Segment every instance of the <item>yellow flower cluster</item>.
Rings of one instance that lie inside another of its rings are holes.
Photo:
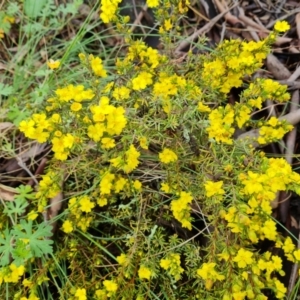
[[[131,67],[133,62],[139,66],[134,69],[140,69],[144,71],[152,71],[158,67],[159,67],[162,62],[167,59],[163,55],[159,54],[158,50],[146,46],[144,42],[138,40],[136,41],[130,41],[130,46],[129,44],[128,52],[123,60],[117,59],[116,66],[119,74],[126,74]]]
[[[64,221],[63,225],[62,226],[62,230],[66,233],[71,233],[77,227],[81,229],[81,230],[85,232],[87,230],[91,223],[93,219],[93,210],[92,210],[95,206],[95,202],[87,195],[82,195],[84,196],[76,197],[72,197],[69,201],[68,205],[69,211],[68,219]]]
[[[157,50],[146,46],[142,41],[131,41],[127,54],[124,59],[118,59],[116,64],[118,73],[124,75],[128,74],[130,70],[134,71],[134,75],[125,87],[124,85],[114,87],[117,91],[113,93],[117,99],[129,99],[130,88],[133,91],[143,91],[148,88],[152,100],[161,105],[165,113],[170,114],[174,103],[172,99],[179,96],[189,100],[199,99],[202,94],[201,90],[191,79],[187,80],[182,76],[178,75],[173,72],[168,72],[164,69],[159,71],[161,65],[168,62],[168,59],[164,56],[159,54]]]
[[[175,281],[176,281],[180,280],[181,276],[181,275],[184,271],[185,270],[181,267],[180,254],[170,252],[165,258],[160,260],[160,266],[168,272],[168,274],[174,277]]]
[[[259,132],[260,135],[257,139],[258,143],[261,144],[265,144],[282,139],[286,133],[292,130],[293,126],[289,124],[288,125],[286,121],[280,121],[275,117],[271,117],[266,123],[266,124],[260,127]]]
[[[94,75],[104,78],[107,77],[107,73],[104,67],[102,59],[98,58],[100,57],[95,57],[95,56],[91,54],[89,56],[85,55],[87,54],[81,53],[78,55],[82,64],[91,69]]]
[[[130,145],[129,149],[125,152],[125,156],[123,160],[122,156],[117,156],[116,158],[110,159],[110,162],[113,167],[123,170],[125,173],[129,173],[136,169],[139,163],[138,157],[139,158],[140,157],[140,153],[137,150],[134,145]]]
[[[219,107],[215,109],[209,114],[210,126],[206,129],[209,135],[209,139],[214,139],[219,143],[231,144],[233,143],[232,136],[235,130],[233,126],[232,126],[234,122],[234,111],[230,105],[226,105],[226,107]]]
[[[100,10],[101,10],[100,17],[100,18],[103,22],[104,23],[108,23],[116,18],[116,12],[118,8],[118,4],[121,3],[121,0],[102,0]]]
[[[217,281],[221,281],[225,279],[225,276],[219,273],[215,270],[216,264],[217,263],[203,263],[201,267],[197,270],[197,274],[204,280],[205,280],[205,286],[207,290],[210,290],[215,282]]]
[[[284,190],[292,190],[296,191],[300,181],[300,175],[292,171],[291,167],[285,159],[263,158],[261,164],[256,172],[250,170],[246,173],[240,173],[239,178],[240,182],[239,193],[247,203],[239,202],[231,206],[225,211],[220,212],[221,216],[226,220],[227,226],[232,233],[243,235],[244,240],[249,239],[250,243],[254,244],[261,240],[267,239],[276,242],[276,246],[282,248],[288,259],[294,262],[299,261],[300,257],[300,250],[295,250],[295,246],[289,237],[283,242],[277,231],[276,224],[270,217],[272,213],[271,203],[276,197],[276,192]],[[286,289],[282,283],[271,274],[278,271],[282,276],[282,261],[277,255],[272,255],[268,252],[262,257],[246,248],[240,246],[235,254],[220,254],[220,258],[228,262],[234,262],[238,268],[250,270],[251,274],[247,272],[243,275],[246,281],[250,275],[252,280],[256,282],[260,288],[268,287],[274,289],[277,298],[282,299],[286,293]],[[249,297],[247,288],[245,284],[241,284],[238,292],[243,293]],[[258,281],[258,276],[261,281],[263,277],[265,282]],[[231,255],[232,259],[228,260]]]
[[[300,176],[296,173],[292,172],[290,165],[283,159],[265,159],[261,171],[256,173],[249,170],[247,174],[242,173],[239,176],[242,186],[241,193],[246,197],[248,197],[248,205],[244,204],[239,205],[239,207],[233,206],[228,209],[227,213],[222,215],[226,220],[231,231],[236,233],[241,232],[247,227],[247,234],[252,243],[257,243],[259,239],[263,240],[265,238],[275,241],[277,238],[276,223],[268,218],[272,211],[271,206],[271,202],[275,199],[277,191],[292,189],[300,182]]]
[[[153,87],[153,93],[155,97],[156,98],[160,98],[165,99],[163,100],[169,99],[170,96],[174,96],[177,95],[180,89],[184,89],[187,85],[187,80],[175,74],[171,76],[164,72],[161,72],[156,82]]]
[[[103,283],[104,288],[96,291],[95,294],[96,299],[102,300],[105,299],[112,297],[117,291],[118,289],[118,285],[115,281],[111,280],[104,280]]]
[[[54,157],[59,160],[66,160],[73,146],[75,141],[75,137],[71,134],[70,133],[66,134],[65,135],[61,133],[62,132],[58,130],[54,132],[54,136],[51,141],[52,145],[52,149],[54,153]]]
[[[257,78],[254,82],[250,83],[249,87],[244,91],[242,97],[248,100],[250,104],[254,107],[261,108],[261,103],[268,99],[269,100],[277,101],[281,103],[286,102],[290,99],[290,95],[287,91],[287,86],[279,83],[271,79]]]
[[[100,207],[107,205],[108,201],[108,198],[110,198],[114,195],[116,195],[122,192],[122,191],[126,192],[130,192],[132,193],[137,192],[141,190],[142,186],[141,182],[138,180],[133,181],[135,182],[131,182],[126,178],[125,178],[121,175],[116,175],[108,171],[105,171],[100,174],[101,178],[99,186],[100,197],[98,198],[97,203]]]
[[[264,60],[269,52],[268,42],[267,40],[256,42],[253,41],[247,42],[236,40],[230,40],[220,44],[217,48],[215,53],[209,58],[207,58],[203,65],[202,78],[207,85],[213,89],[217,89],[226,95],[232,87],[239,87],[243,84],[242,79],[245,75],[251,75],[257,68],[261,67]]]
[[[66,87],[57,89],[55,92],[57,99],[49,98],[51,99],[47,101],[53,104],[54,100],[58,100],[61,104],[61,102],[71,102],[69,101],[73,100],[76,102],[81,102],[85,100],[91,100],[95,95],[91,89],[84,90],[86,89],[83,85],[79,85],[75,86],[71,84],[67,86]],[[54,107],[48,107],[47,110],[50,111],[54,108],[56,108],[56,106]]]
[[[153,83],[152,77],[153,75],[148,73],[148,72],[143,71],[140,73],[132,79],[132,89],[138,91],[144,90],[146,88]]]
[[[41,113],[39,114],[33,114],[32,118],[27,120],[24,120],[20,122],[19,127],[20,131],[24,133],[26,137],[37,140],[40,144],[46,142],[50,135],[51,123],[47,118],[46,114],[45,113]]]
[[[252,82],[242,95],[242,99],[247,103],[236,103],[232,106],[228,104],[224,107],[220,107],[212,110],[206,105],[201,102],[198,103],[198,110],[201,112],[208,112],[210,124],[206,129],[210,138],[214,139],[218,143],[233,144],[232,136],[235,130],[235,127],[241,128],[250,121],[251,113],[255,108],[261,109],[262,104],[265,100],[270,99],[280,102],[284,102],[288,101],[290,97],[286,90],[288,88],[279,84],[279,83],[269,79],[257,79],[253,84]],[[259,130],[260,136],[257,141],[261,144],[265,144],[271,142],[279,140],[289,131],[293,128],[292,126],[283,121],[279,122],[276,118],[272,117],[265,125],[261,126]],[[254,126],[258,126],[252,122]]]
[[[182,225],[182,227],[187,228],[190,230],[192,229],[191,219],[190,212],[191,208],[190,207],[190,203],[192,202],[193,198],[191,193],[183,191],[179,193],[179,198],[175,200],[172,200],[171,205],[171,210],[176,220],[178,220]]]
[[[38,210],[39,212],[43,212],[48,204],[48,199],[51,199],[55,197],[61,190],[60,183],[59,185],[60,179],[60,175],[53,171],[49,171],[44,175],[42,175],[42,179],[40,180],[38,190],[36,194],[35,193],[35,197],[38,201]]]
[[[4,281],[4,283],[16,283],[20,280],[21,276],[23,276],[25,271],[25,267],[22,265],[18,266],[18,267],[13,263],[9,265],[9,266],[1,268],[0,271],[0,287]]]
[[[127,121],[124,108],[120,106],[118,107],[109,104],[110,100],[107,96],[101,96],[100,100],[98,105],[91,105],[90,109],[92,113],[92,120],[95,122],[88,126],[88,132],[87,134],[93,141],[98,142],[101,138],[101,147],[105,149],[115,148],[115,142],[113,139],[113,135],[120,135],[126,125]],[[107,136],[103,138],[105,132]]]
[[[104,68],[102,60],[98,57],[94,57],[94,56],[90,54],[89,57],[89,59],[90,65],[94,74],[103,78],[107,77],[107,73],[105,69]]]

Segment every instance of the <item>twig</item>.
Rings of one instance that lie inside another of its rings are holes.
[[[291,273],[288,286],[288,299],[290,299],[290,297],[294,288],[296,280],[298,276],[298,267],[299,269],[298,263],[294,263],[292,267]],[[297,248],[300,249],[300,232],[299,230],[298,239]],[[298,227],[300,227],[300,220],[299,223]]]
[[[226,12],[224,16],[225,20],[229,23],[233,25],[238,24],[243,24],[244,26],[243,22],[229,12]],[[218,0],[214,0],[215,3],[218,9],[221,13],[225,12],[228,8],[228,7],[225,8],[222,3]]]
[[[288,81],[292,81],[292,82],[296,80],[300,75],[300,65],[294,72],[287,80]]]
[[[244,23],[252,27],[253,28],[266,33],[267,33],[271,32],[263,26],[262,26],[259,24],[258,24],[251,19],[249,17],[245,16],[244,11],[241,7],[238,7],[239,15],[239,19]]]
[[[277,21],[282,20],[283,20],[296,13],[300,12],[300,8],[299,8],[292,10],[283,16],[280,17],[275,20],[270,22],[270,23],[265,26],[267,28],[272,28]]]
[[[148,8],[147,4],[145,5],[144,5],[142,9],[139,13],[138,15],[137,13],[135,4],[134,6],[135,14],[136,14],[136,18],[130,30],[132,32],[134,31],[137,26],[141,24],[141,21],[144,16],[145,13]],[[142,29],[143,31],[143,26]]]
[[[279,60],[275,55],[271,54],[267,55],[266,64],[267,69],[271,72],[276,79],[281,80],[291,77],[291,73],[290,72]]]
[[[220,38],[220,43],[223,42],[225,36],[226,26],[226,22],[223,22],[222,24],[222,28]]]
[[[47,158],[42,158],[41,162],[40,162],[38,167],[36,171],[35,170],[34,178],[36,178],[37,176],[42,174],[45,168],[46,164],[48,160]],[[28,183],[28,185],[32,186],[32,188],[34,184],[32,184],[37,182],[33,180],[33,178],[31,178]]]
[[[28,168],[21,158],[18,156],[17,155],[16,159],[18,163],[19,166],[28,173],[28,174],[35,183],[37,185],[38,185],[38,181],[37,180],[30,170]]]
[[[211,19],[209,23],[208,23],[204,26],[195,32],[190,36],[181,42],[178,46],[175,51],[175,53],[178,53],[183,49],[189,46],[189,44],[201,35],[209,31],[223,16],[233,8],[239,4],[235,4],[230,8],[221,13],[212,19]]]
[[[300,81],[294,81],[292,82],[288,80],[279,80],[278,82],[283,85],[287,85],[289,90],[291,90],[300,89]]]

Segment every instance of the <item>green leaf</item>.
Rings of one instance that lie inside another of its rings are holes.
[[[6,85],[2,83],[0,83],[0,95],[7,96],[11,95],[13,92],[13,87],[8,85]]]
[[[17,127],[21,121],[25,119],[30,115],[29,111],[22,111],[15,105],[11,106],[7,114],[7,116],[8,120],[12,121]]]
[[[36,18],[39,16],[47,2],[47,0],[24,0],[24,13],[30,18]]]
[[[8,228],[7,228],[2,232],[0,232],[0,266],[5,266],[9,265],[10,261],[10,255],[13,250],[13,237],[10,232]]]
[[[10,2],[6,10],[7,14],[10,15],[15,15],[18,11],[19,13],[19,7],[17,3],[11,2]]]
[[[20,215],[24,213],[27,206],[29,205],[26,199],[21,199],[23,198],[16,199],[16,197],[15,196],[15,200],[10,202],[7,202],[6,206],[2,212],[10,217],[13,217],[15,214]]]
[[[12,232],[16,237],[18,239],[24,239],[29,247],[30,251],[31,251],[32,257],[41,257],[46,254],[50,254],[54,251],[51,245],[53,241],[47,238],[53,235],[51,231],[52,227],[48,224],[44,223],[39,224],[33,228],[33,224],[32,220],[26,221],[28,220],[21,220],[19,225],[14,228]]]
[[[29,247],[26,242],[27,241],[23,242],[25,241],[19,239],[16,243],[15,248],[12,250],[11,255],[14,260],[14,264],[17,266],[24,265],[25,262],[31,258],[32,258],[32,254]]]
[[[5,20],[6,16],[7,18],[7,14],[5,12],[1,11],[0,12],[0,28],[5,32],[3,33],[8,33],[11,27],[11,23],[6,21]]]
[[[35,197],[34,193],[33,195],[33,190],[31,186],[27,185],[21,185],[15,190],[20,194],[15,196],[15,199],[34,199]]]

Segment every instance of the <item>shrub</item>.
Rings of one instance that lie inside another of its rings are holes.
[[[295,262],[300,261],[300,254],[290,238],[283,238],[276,228],[276,222],[272,217],[271,203],[279,191],[299,192],[300,177],[283,158],[267,158],[264,152],[254,148],[251,140],[232,138],[238,128],[256,128],[261,133],[256,142],[264,144],[280,140],[293,126],[274,117],[256,122],[251,115],[261,109],[264,101],[271,99],[281,103],[290,100],[286,88],[269,79],[257,79],[246,85],[243,80],[260,68],[279,32],[287,28],[285,22],[279,22],[267,38],[258,42],[232,40],[221,43],[215,50],[204,55],[195,55],[189,52],[180,64],[172,57],[175,47],[170,38],[175,35],[181,17],[186,11],[183,1],[161,1],[173,12],[172,16],[158,8],[155,12],[164,44],[164,51],[160,52],[133,38],[128,29],[128,18],[117,15],[119,1],[102,1],[100,16],[104,23],[114,21],[127,46],[126,56],[117,58],[114,68],[108,69],[100,58],[87,53],[79,53],[79,60],[85,75],[76,81],[58,85],[46,101],[42,109],[20,123],[19,128],[27,138],[51,145],[53,155],[35,193],[33,201],[21,200],[31,208],[26,221],[19,216],[12,221],[7,210],[0,245],[9,245],[8,255],[1,259],[0,282],[7,283],[7,289],[16,293],[16,299],[42,299],[43,295],[57,291],[61,299],[183,299],[267,299],[262,290],[271,289],[278,299],[284,298],[286,289],[278,276],[283,275],[281,258],[268,252],[258,253],[257,246],[260,241],[269,240],[282,249],[289,260]],[[49,206],[60,192],[64,195],[60,214],[47,216]],[[243,87],[239,102],[227,105],[227,95],[233,87]],[[49,68],[64,70],[64,64],[50,61]],[[50,238],[49,230],[58,221],[58,232]],[[158,1],[148,1],[149,8],[158,6]]]

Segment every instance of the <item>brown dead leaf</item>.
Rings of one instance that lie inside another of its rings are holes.
[[[17,193],[18,195],[18,193],[15,189],[8,186],[7,186],[0,184],[0,197],[2,200],[9,201],[14,201],[14,198]]]
[[[14,125],[13,123],[9,122],[1,122],[0,125],[0,132],[3,131],[5,131],[13,127]]]
[[[273,75],[276,79],[280,80],[284,79],[288,79],[291,75],[290,71],[272,54],[269,54],[267,57],[266,64],[267,68]]]
[[[7,68],[5,64],[1,63],[0,64],[0,70],[7,70]]]
[[[291,218],[291,226],[297,229],[299,229],[299,227],[298,223],[294,217],[293,216],[289,217]]]

